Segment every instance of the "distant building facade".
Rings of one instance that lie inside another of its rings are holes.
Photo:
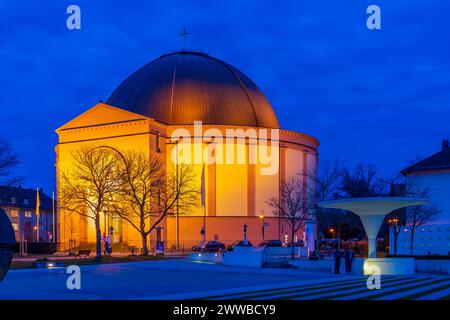
[[[20,187],[0,186],[0,207],[6,212],[12,224],[15,233],[16,241],[24,239],[30,242],[37,242],[37,230],[36,199],[37,194],[36,189],[27,189]],[[52,199],[41,190],[39,191],[40,199],[39,232],[39,240],[43,242],[49,241],[53,241],[52,235],[53,231],[53,222]],[[57,227],[55,223],[55,229]]]
[[[431,198],[437,205],[441,211],[436,219],[425,225],[419,227],[415,234],[414,249],[414,254],[420,255],[433,254],[441,254],[446,255],[450,253],[450,145],[449,140],[445,139],[442,143],[441,151],[423,160],[418,162],[403,170],[402,173],[406,178],[406,183],[413,183],[417,181],[422,185],[430,188]],[[402,227],[398,239],[398,254],[410,254],[410,231],[408,227]],[[391,242],[390,248],[394,247]],[[390,236],[391,241],[394,237]]]

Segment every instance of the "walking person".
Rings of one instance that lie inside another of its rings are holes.
[[[351,273],[352,271],[352,266],[355,254],[352,248],[351,248],[345,251],[345,268],[347,273]]]
[[[341,256],[341,252],[339,251],[341,250],[335,249],[333,254],[334,264],[334,273],[336,274],[340,274]]]
[[[108,235],[106,238],[107,247],[107,251],[106,249],[108,255],[111,255],[112,251],[111,240],[111,236]]]
[[[108,255],[109,253],[109,238],[104,232],[103,236],[104,246],[104,255]]]

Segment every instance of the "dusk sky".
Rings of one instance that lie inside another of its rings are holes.
[[[440,150],[442,138],[450,138],[450,1],[422,1],[341,0],[327,1],[264,1],[260,0],[220,1],[74,1],[56,0],[35,1],[1,0],[0,5],[0,92],[3,121],[0,127],[0,134],[18,148],[22,163],[17,170],[25,179],[24,185],[28,187],[43,187],[49,193],[55,189],[54,148],[58,140],[54,130],[93,106],[100,100],[106,100],[117,85],[138,68],[165,53],[181,49],[182,43],[179,33],[184,26],[191,33],[187,39],[187,49],[202,51],[227,62],[239,69],[253,80],[265,94],[275,110],[282,128],[308,133],[320,140],[320,161],[339,159],[350,167],[360,162],[376,165],[384,175],[393,175],[419,155],[427,156]],[[371,4],[380,5],[382,12],[382,30],[368,30],[366,26],[366,8]],[[66,26],[66,9],[71,3],[81,7],[81,30],[68,30]]]

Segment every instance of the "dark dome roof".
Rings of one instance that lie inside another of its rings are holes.
[[[276,116],[270,104],[258,87],[246,76],[238,70],[226,63],[201,52],[194,52],[182,51],[164,55],[140,68],[119,85],[108,99],[107,104],[150,117],[167,124],[193,124],[195,120],[200,120],[205,124],[230,125],[243,125],[274,128],[280,128]]]

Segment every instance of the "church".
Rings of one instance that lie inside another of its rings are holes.
[[[316,173],[319,141],[304,133],[281,129],[276,115],[270,103],[254,82],[236,68],[227,63],[202,52],[184,50],[162,55],[134,72],[117,87],[106,101],[99,103],[57,129],[58,143],[55,149],[56,155],[57,195],[61,197],[59,183],[62,173],[72,165],[71,155],[79,148],[92,144],[108,146],[123,150],[136,150],[152,156],[156,155],[162,158],[167,170],[175,169],[180,159],[172,156],[189,135],[192,139],[191,143],[202,151],[215,139],[216,148],[223,147],[221,153],[226,158],[229,151],[238,149],[238,138],[227,136],[234,132],[243,137],[245,156],[241,162],[211,161],[205,164],[201,161],[192,161],[200,191],[204,180],[204,211],[200,202],[197,208],[178,217],[170,216],[162,221],[160,235],[166,246],[170,247],[178,243],[188,249],[200,242],[204,216],[206,220],[206,241],[217,239],[226,244],[243,239],[243,226],[247,225],[248,239],[256,246],[264,239],[269,240],[278,239],[285,242],[290,241],[290,232],[284,220],[279,218],[267,204],[270,197],[279,196],[281,181],[305,173]],[[95,244],[95,229],[93,223],[85,218],[58,210],[60,250],[68,250],[70,243],[74,241],[78,245]],[[113,243],[141,247],[139,233],[118,217],[105,217],[101,224],[104,233],[113,230]],[[312,245],[316,233],[313,220],[296,233],[296,240],[305,240]],[[251,161],[248,150],[256,148],[260,155],[264,144],[271,161],[258,157],[257,161]],[[150,246],[154,247],[157,232],[150,237]]]

